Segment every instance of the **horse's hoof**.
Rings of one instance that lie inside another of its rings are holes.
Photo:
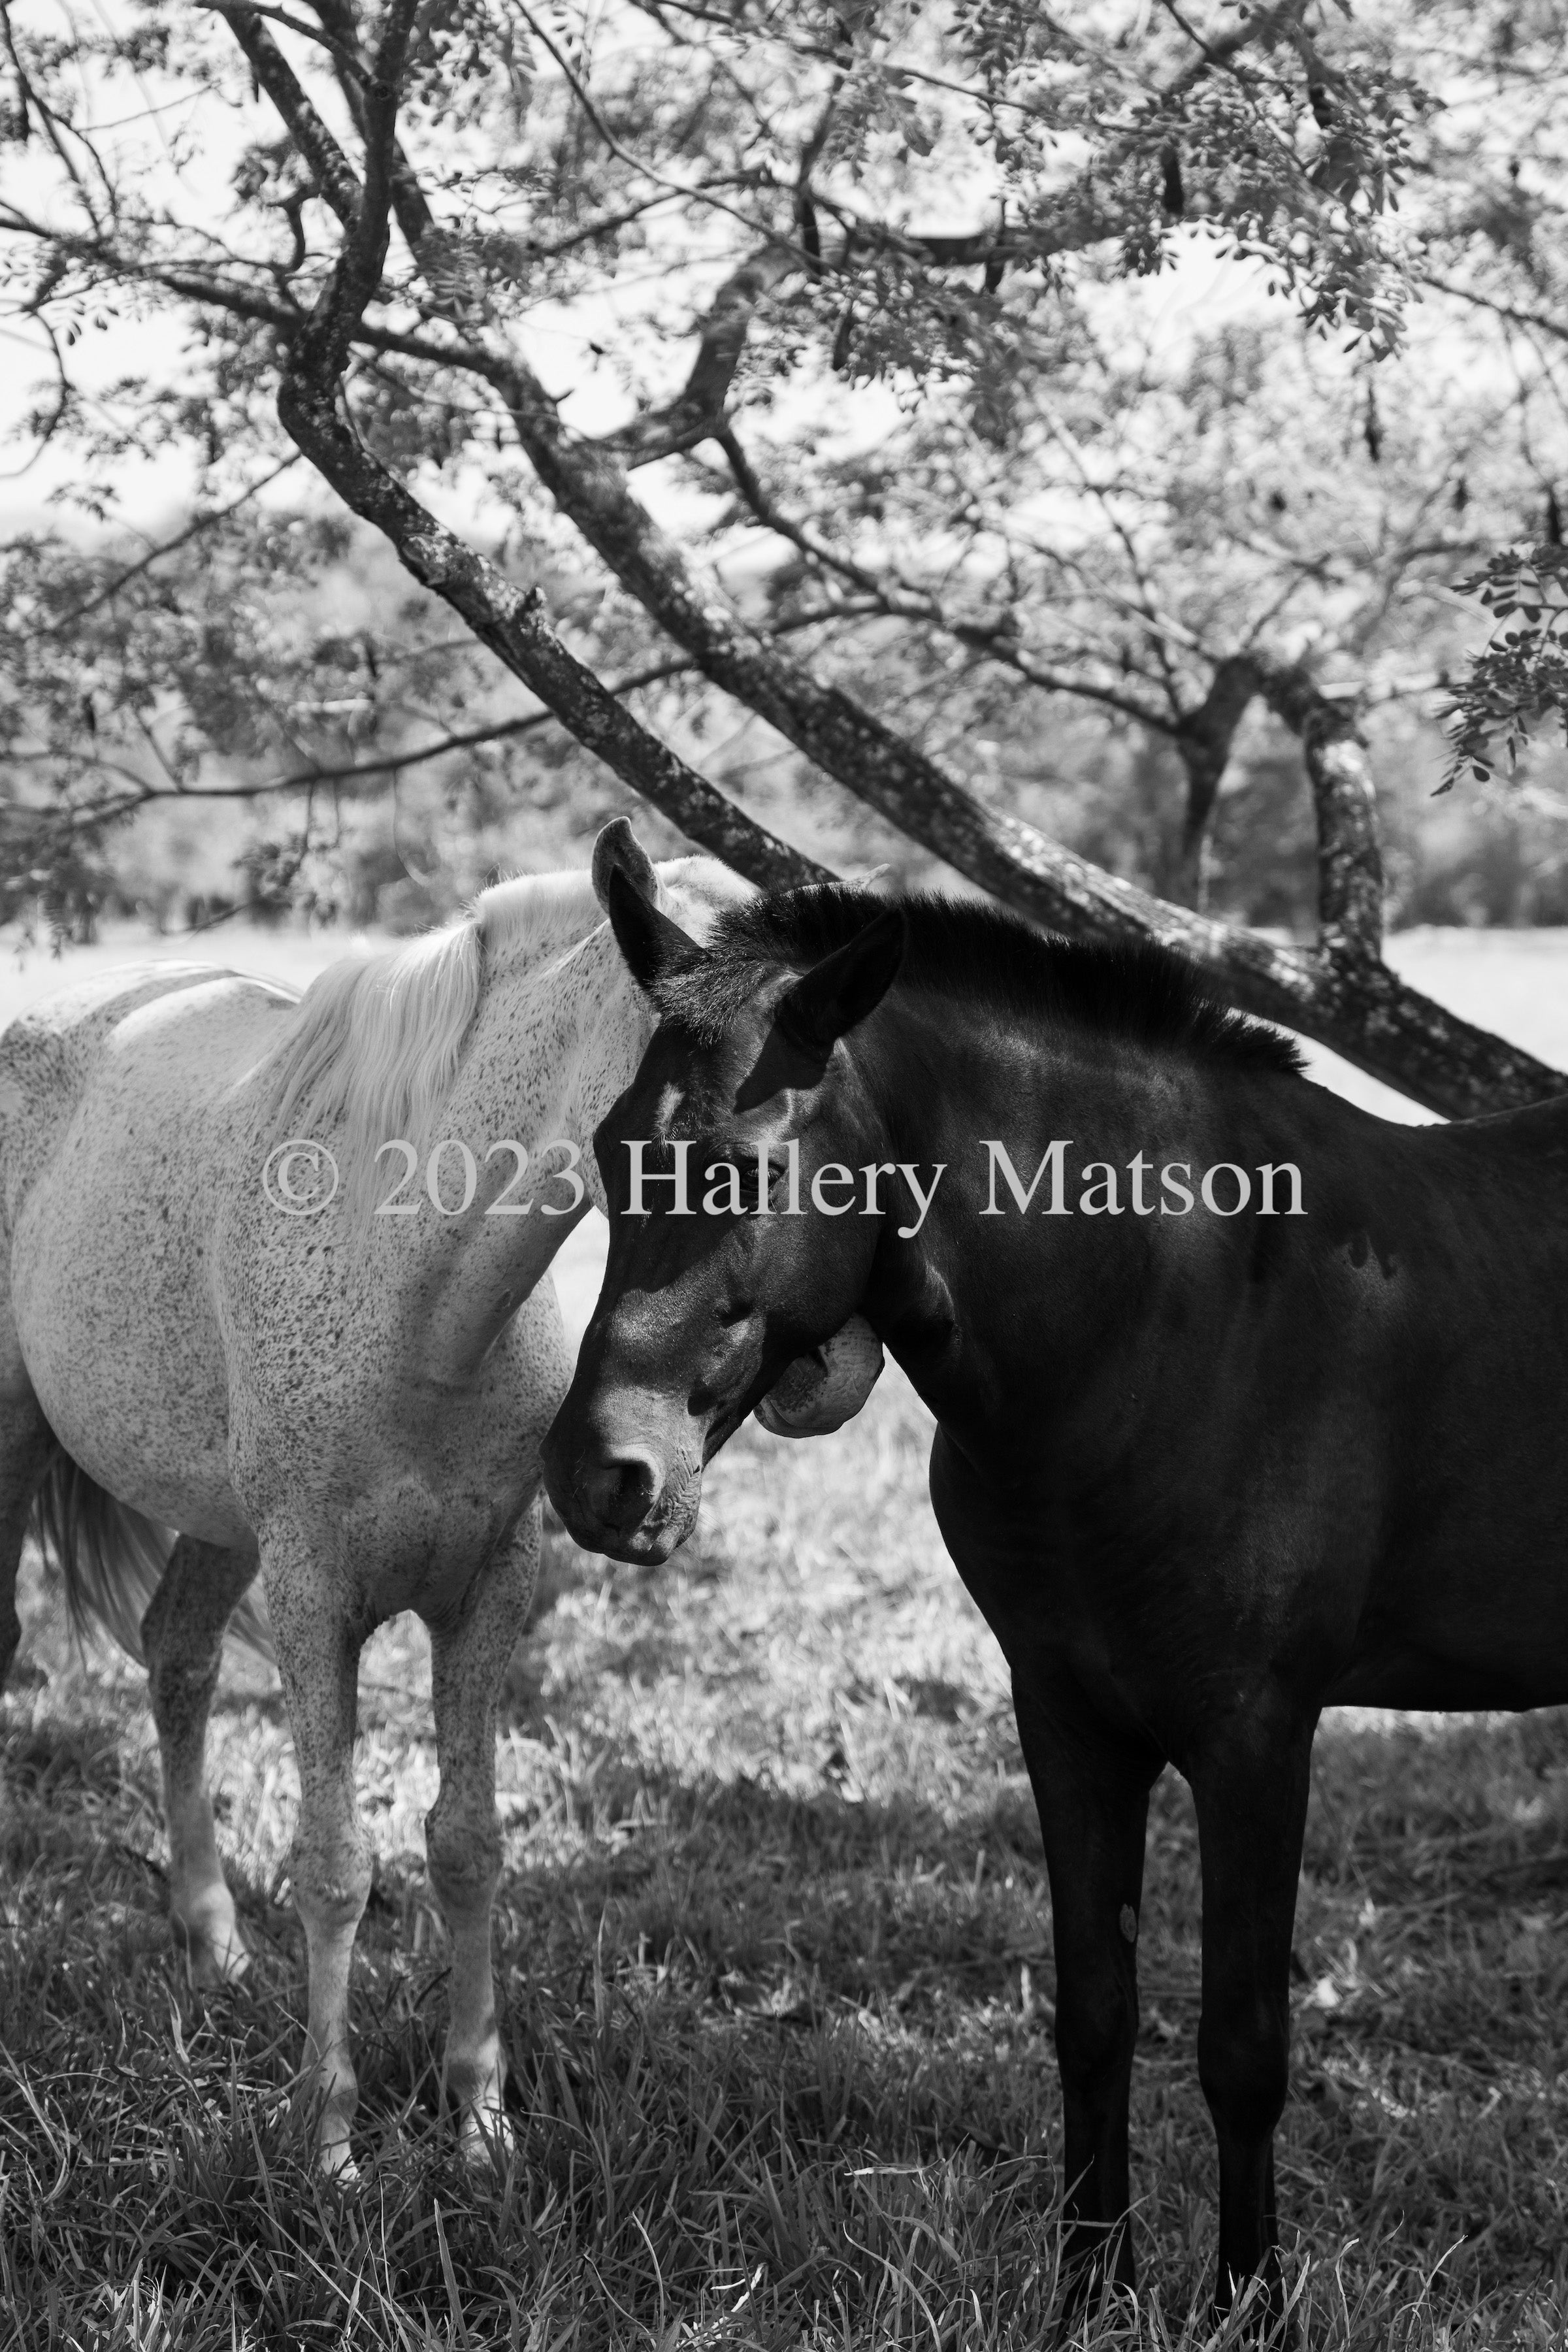
[[[293,2125],[310,2151],[311,2165],[318,2180],[353,2189],[360,2183],[360,2173],[351,2151],[350,2128],[357,2100],[357,2089],[345,2100],[337,2086],[324,2087],[308,2073],[296,2087],[292,2102]]]
[[[1223,2304],[1217,2293],[1209,2308],[1208,2326],[1212,2336],[1228,2327],[1227,2344],[1248,2347],[1250,2352],[1300,2352],[1301,2335],[1296,2313],[1287,2305],[1283,2279],[1275,2270],[1247,2283],[1244,2291]]]
[[[172,1916],[171,1925],[176,1945],[184,1951],[191,1984],[196,1990],[212,1991],[238,1985],[249,1971],[252,1955],[236,1919],[231,1916],[208,1922]]]
[[[1083,2257],[1064,2266],[1056,2310],[1047,2338],[1049,2352],[1065,2352],[1086,2340],[1083,2331],[1105,2315],[1108,2307],[1132,2309],[1136,2304],[1136,2288],[1133,2277],[1107,2273],[1102,2260]]]
[[[213,1991],[236,1988],[242,1984],[251,1969],[251,1954],[238,1936],[222,1945],[205,1939],[187,1943],[187,1959],[192,1985],[200,1991]]]
[[[1207,2322],[1210,2341],[1223,2336],[1226,2346],[1239,2352],[1300,2352],[1302,2337],[1294,2314],[1271,2314],[1267,2308],[1238,2313],[1235,2305],[1226,2314],[1211,2304]]]
[[[477,2175],[503,2165],[515,2151],[515,2137],[511,2124],[501,2107],[466,2111],[458,2126],[458,2153],[470,2172]]]
[[[315,2169],[319,2179],[335,2189],[352,2192],[362,2184],[362,2173],[351,2151],[346,2129],[341,2137],[323,2135],[318,2142],[315,2157]]]

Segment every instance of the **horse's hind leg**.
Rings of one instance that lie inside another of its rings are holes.
[[[15,1599],[17,1572],[32,1506],[55,1441],[30,1389],[6,1385],[0,1370],[0,1693],[5,1689],[21,1633]]]
[[[479,2158],[500,2127],[505,2064],[497,2027],[490,1933],[492,1903],[500,1865],[501,1845],[495,1800],[496,1713],[501,1681],[528,1611],[537,1572],[541,1535],[539,1505],[535,1502],[520,1523],[510,1545],[476,1577],[455,1620],[431,1624],[433,1695],[440,1782],[438,1799],[426,1819],[427,1869],[452,1945],[446,2080],[459,2110],[461,2141],[468,2155]]]
[[[14,1598],[17,1572],[32,1506],[55,1443],[28,1377],[12,1314],[8,1242],[0,1234],[0,1692],[4,1691],[21,1633]]]
[[[238,1980],[249,1963],[218,1855],[205,1766],[208,1716],[220,1669],[225,1627],[231,1612],[257,1571],[255,1555],[206,1544],[184,1534],[177,1538],[160,1584],[141,1622],[151,1703],[160,1745],[170,1853],[171,1924],[187,1949],[193,1979],[203,1985]]]

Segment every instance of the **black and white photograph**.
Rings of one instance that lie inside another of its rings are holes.
[[[1568,0],[0,0],[0,2347],[89,2352],[1560,2352],[1568,2321]]]

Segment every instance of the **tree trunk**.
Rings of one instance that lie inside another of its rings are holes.
[[[1187,792],[1179,850],[1167,891],[1172,898],[1206,913],[1205,855],[1218,790],[1230,759],[1235,734],[1258,688],[1258,664],[1248,656],[1237,656],[1219,663],[1204,702],[1184,716],[1174,730],[1174,742],[1186,779]]]

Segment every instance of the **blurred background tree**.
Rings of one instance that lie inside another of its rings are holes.
[[[50,510],[6,551],[0,853],[7,904],[80,932],[108,903],[180,923],[243,902],[413,926],[447,912],[498,867],[555,863],[638,791],[689,824],[699,770],[758,824],[839,869],[886,862],[905,880],[958,873],[1044,918],[1108,936],[1148,927],[1205,956],[1241,1003],[1298,1017],[1363,1062],[1379,1010],[1422,1025],[1374,977],[1379,919],[1568,920],[1560,503],[1568,476],[1565,8],[1426,0],[1196,9],[1124,0],[1064,9],[752,0],[178,6],[114,3],[82,27],[36,6],[4,6],[0,237],[12,321],[47,372],[24,420]],[[139,464],[178,466],[187,504],[150,543],[116,523]],[[1318,936],[1317,962],[1272,963],[1237,925]],[[1469,1107],[1541,1087],[1489,1064]],[[1380,785],[1383,872],[1367,804]]]

